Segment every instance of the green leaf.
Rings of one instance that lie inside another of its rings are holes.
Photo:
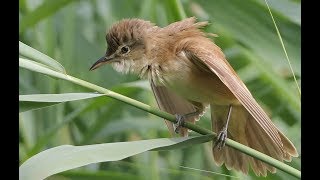
[[[37,109],[46,107],[54,105],[60,103],[64,102],[80,100],[98,97],[102,96],[105,94],[89,93],[65,93],[63,94],[41,94],[23,95],[19,95],[19,112],[25,112],[25,111]]]
[[[41,94],[23,95],[19,95],[19,101],[23,101],[40,102],[65,102],[79,100],[102,96],[105,94],[91,93],[66,93],[62,94]]]
[[[51,69],[59,72],[64,73],[66,72],[63,66],[58,62],[50,57],[31,47],[19,41],[19,54],[23,56],[31,59],[47,66]]]
[[[212,140],[214,136],[212,135],[206,135],[204,136],[173,138],[167,138],[147,140],[127,142],[109,143],[80,146],[64,145],[52,148],[44,151],[32,157],[20,166],[19,171],[19,179],[29,180],[43,179],[57,173],[90,164],[95,163],[111,161],[117,161],[146,151],[155,150],[168,150],[176,148],[180,148],[197,144],[206,142]]]
[[[26,69],[37,72],[47,75],[63,79],[68,79],[68,76],[65,74],[63,74],[54,70],[53,70],[48,66],[31,60],[22,58],[19,58],[19,66]]]
[[[56,0],[54,1],[44,1],[44,3],[42,4],[32,12],[25,16],[23,16],[19,22],[19,34],[25,31],[27,28],[32,26],[36,24],[40,21],[51,15],[57,11],[61,8],[72,2],[74,0]]]

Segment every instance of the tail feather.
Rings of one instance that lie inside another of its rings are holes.
[[[248,172],[248,167],[249,163],[247,159],[248,158],[247,155],[246,155],[242,153],[240,153],[238,157],[239,157],[239,161],[237,162],[239,162],[238,166],[240,167],[239,171],[241,171],[245,173],[246,175]]]
[[[264,138],[261,138],[261,133],[259,130],[259,128],[254,127],[254,124],[256,123],[248,123],[247,126],[247,132],[246,136],[247,138],[248,146],[253,148],[268,155],[273,157],[277,159],[280,159],[279,155],[273,150],[268,149],[268,146],[266,146],[266,143],[270,144],[270,142],[267,142],[262,139]],[[264,167],[268,167],[267,168],[271,173],[275,173],[276,171],[276,169],[260,161],[253,158],[251,158],[255,165],[251,168],[254,170],[255,174],[260,174],[259,169],[261,169],[261,167],[263,167],[261,173],[262,176],[266,176],[267,173]],[[274,153],[269,153],[272,152]]]
[[[258,151],[263,152],[277,159],[280,159],[283,154],[283,152],[279,149],[277,147],[273,142],[271,138],[267,136],[265,136],[265,133],[263,129],[258,125],[253,118],[248,118],[247,127],[248,127],[246,132],[249,133],[250,131],[252,135],[251,136],[256,139],[251,140],[253,141],[248,141],[249,146],[256,147]],[[247,137],[249,136],[247,135],[246,135]]]
[[[260,126],[257,122],[249,113],[244,107],[239,105],[240,106],[233,106],[230,118],[228,129],[228,138],[232,139],[240,143],[250,147],[274,158],[281,161],[285,160],[290,161],[292,156],[294,157],[298,156],[297,152],[294,146],[289,139],[278,130],[278,138],[280,138],[282,142],[282,146],[279,147],[274,141],[267,133],[268,129],[264,129],[264,127]],[[257,176],[266,176],[268,171],[272,173],[276,172],[275,168],[261,161],[251,157],[245,154],[230,147],[225,146],[220,150],[216,148],[213,149],[213,157],[216,164],[220,166],[224,163],[227,169],[234,169],[242,172],[246,174],[248,173],[249,164],[254,172]],[[227,115],[228,111],[228,106],[220,106],[211,104],[211,116],[213,129],[217,132],[221,131],[226,122]]]
[[[285,148],[285,150],[287,153],[286,152],[285,157],[289,158],[285,160],[290,161],[291,161],[291,156],[293,157],[297,157],[299,156],[296,150],[296,149],[290,140],[280,131],[279,130],[279,134],[282,142]]]
[[[228,170],[230,170],[235,167],[232,166],[236,164],[233,163],[234,158],[233,156],[233,152],[231,148],[227,148],[229,149],[226,149],[224,154],[226,159],[225,158],[225,163]]]
[[[224,162],[225,151],[226,152],[228,150],[224,151],[217,151],[213,150],[213,154],[214,160],[217,165],[217,166],[221,166]],[[230,147],[226,147],[224,148],[228,148]]]

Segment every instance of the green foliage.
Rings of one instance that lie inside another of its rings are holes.
[[[19,98],[19,113],[31,110],[38,109],[64,102],[79,100],[102,96],[105,94],[87,93],[67,93],[63,94],[42,94],[24,95],[20,95]]]
[[[22,164],[19,170],[19,178],[27,180],[44,179],[54,174],[79,167],[85,165],[93,163],[113,161],[118,161],[143,152],[152,150],[156,151],[177,149],[209,141],[213,138],[213,135],[208,135],[204,136],[171,138],[166,138],[147,140],[127,142],[98,144],[81,146],[63,145],[46,150],[32,157]]]
[[[67,73],[98,85],[108,88],[137,100],[156,107],[156,103],[146,82],[138,80],[136,76],[118,74],[109,65],[92,72],[88,71],[89,67],[105,52],[105,31],[112,23],[123,18],[141,17],[162,26],[166,25],[181,18],[181,9],[176,9],[178,1],[162,0],[130,0],[52,1],[19,0],[19,12],[20,18],[19,39],[26,44],[57,60],[64,66]],[[245,2],[240,0],[229,0],[197,1],[185,0],[181,2],[187,16],[196,16],[200,20],[209,20],[212,24],[204,30],[220,35],[213,40],[222,48],[231,64],[239,74],[260,104],[267,110],[276,124],[292,141],[300,151],[301,135],[300,131],[301,121],[300,99],[274,26],[265,4],[263,0],[250,0]],[[85,100],[63,103],[42,109],[20,113],[19,126],[19,152],[20,164],[33,155],[49,148],[65,144],[80,145],[170,137],[164,125],[157,117],[135,108],[109,98],[103,97]],[[79,179],[105,177],[117,179],[181,179],[200,179],[225,178],[220,176],[183,169],[179,165],[233,175],[245,179],[257,179],[251,171],[248,177],[234,171],[226,171],[224,167],[220,168],[213,163],[210,151],[210,142],[202,146],[198,146],[166,152],[155,152],[145,153],[116,162],[100,163],[65,172],[52,177],[56,179],[62,178]],[[300,33],[301,29],[300,10],[300,2],[287,0],[268,0],[269,4],[281,34],[294,70],[295,74],[300,84],[301,70]],[[66,82],[40,75],[24,69],[19,69],[19,94],[55,94],[89,92],[88,89]],[[288,179],[292,177],[280,171],[263,179]],[[197,123],[204,127],[211,127],[208,113]],[[300,158],[294,158],[289,165],[300,169],[301,163]]]

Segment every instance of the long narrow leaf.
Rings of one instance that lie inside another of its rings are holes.
[[[117,161],[140,153],[152,150],[166,150],[191,146],[209,141],[213,139],[214,135],[207,135],[203,136],[190,137],[176,138],[167,138],[147,140],[127,142],[111,143],[100,144],[81,146],[64,145],[46,150],[32,157],[20,166],[19,171],[19,179],[29,180],[34,180],[43,179],[57,173],[90,164],[95,163],[113,161]]]
[[[20,95],[19,97],[19,101],[23,101],[40,102],[65,102],[79,100],[103,96],[103,94],[93,93],[65,93],[63,94],[38,94],[24,95]]]
[[[98,97],[102,96],[105,94],[89,93],[65,93],[63,94],[41,94],[23,95],[19,95],[19,112],[25,112],[25,111],[37,109],[46,107],[54,105],[59,103],[73,101],[86,99]]]
[[[47,66],[56,71],[64,73],[66,72],[63,66],[55,60],[50,57],[31,47],[19,41],[19,54],[25,57],[29,58]]]
[[[19,59],[19,66],[23,68],[27,69],[44,74],[63,79],[67,79],[69,77],[65,74],[63,74],[54,70],[53,71],[50,67],[40,63],[38,63],[34,61],[28,59],[20,58]]]

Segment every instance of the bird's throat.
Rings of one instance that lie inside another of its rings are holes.
[[[150,61],[142,60],[143,59],[139,60],[122,60],[112,63],[113,68],[117,71],[125,74],[129,74],[128,73],[137,75],[142,79],[147,79],[151,80],[151,79],[158,84],[163,82],[163,80],[161,74],[161,68],[158,64],[152,63],[148,62]]]

